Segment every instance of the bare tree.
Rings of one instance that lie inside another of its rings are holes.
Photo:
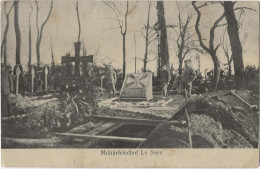
[[[228,39],[226,37],[227,33],[226,35],[227,30],[226,32],[227,29],[224,29],[222,36],[220,42],[221,40],[221,46],[227,61],[227,63],[223,65],[227,65],[228,67],[228,78],[229,80],[231,76],[232,66],[233,58],[231,49],[230,48],[230,43]],[[246,41],[247,37],[247,33],[245,33],[241,44],[242,46],[242,50],[243,48],[243,47]],[[243,54],[245,51],[246,50],[243,50]]]
[[[153,37],[155,36],[153,35],[157,34],[153,32],[151,28],[150,30],[150,13],[151,7],[151,3],[149,0],[148,4],[149,3],[148,9],[147,22],[145,26],[145,36],[143,35],[145,38],[145,49],[144,58],[143,60],[144,64],[143,71],[146,72],[148,60],[149,49],[149,45],[155,40],[157,39]]]
[[[220,78],[220,64],[218,58],[216,54],[218,47],[219,49],[220,44],[217,45],[217,47],[214,47],[214,45],[215,29],[218,27],[223,25],[219,25],[219,24],[225,16],[225,13],[222,14],[214,23],[210,30],[209,43],[208,48],[204,43],[199,28],[201,16],[201,13],[199,9],[208,5],[213,2],[205,2],[201,5],[197,6],[195,1],[193,1],[192,4],[197,14],[197,17],[195,27],[196,32],[198,36],[200,45],[211,57],[213,61],[214,67],[214,77],[213,81],[214,85],[214,89],[217,90],[218,83]]]
[[[238,88],[242,88],[244,85],[244,69],[243,58],[242,47],[239,36],[239,29],[237,20],[235,15],[234,8],[234,4],[236,3],[229,1],[225,1],[227,2],[223,2],[222,4],[224,8],[226,21],[227,21],[227,31],[229,36],[232,53],[233,62],[234,62],[235,77],[236,87]]]
[[[31,59],[32,55],[31,57],[32,50],[31,45],[32,40],[31,35],[31,15],[33,11],[32,5],[30,0],[30,4],[31,10],[29,14],[29,54],[28,58],[29,56],[28,63],[28,68],[30,71],[31,65]]]
[[[178,31],[176,31],[178,35],[176,43],[177,43],[177,54],[179,62],[179,73],[181,76],[182,72],[182,65],[188,53],[194,51],[201,53],[203,53],[203,51],[199,48],[197,44],[198,40],[194,40],[193,38],[194,34],[191,29],[192,28],[194,27],[190,26],[192,15],[190,12],[187,17],[184,19],[182,19],[183,17],[181,13],[181,11],[177,2],[176,2],[178,9],[178,23],[179,21]]]
[[[37,0],[35,0],[36,6],[36,22],[37,32],[36,47],[37,63],[37,68],[41,67],[40,66],[40,49],[42,38],[44,28],[48,21],[50,17],[53,7],[53,0],[51,2],[50,9],[46,18],[42,24],[40,28],[39,27],[38,21],[39,15],[39,8]]]
[[[20,60],[20,56],[21,40],[21,35],[19,25],[19,1],[14,1],[14,25],[15,29],[16,41],[16,64],[21,64]]]
[[[78,42],[80,42],[81,28],[81,26],[79,14],[78,1],[76,1],[76,10],[77,14],[78,24],[79,28],[78,26],[79,30],[78,37]]]
[[[4,57],[4,63],[6,66],[7,58],[6,44],[7,42],[7,36],[9,28],[9,15],[14,5],[14,4],[13,2],[9,10],[8,9],[8,13],[6,8],[7,4],[7,1],[5,1],[4,4],[4,8],[6,20],[6,25],[5,30],[3,35],[3,39],[1,45],[1,56]]]
[[[109,1],[104,1],[104,5],[105,4],[114,12],[115,16],[115,18],[111,18],[116,21],[117,21],[118,25],[119,26],[114,28],[120,28],[120,32],[122,36],[123,44],[123,78],[125,77],[126,65],[126,39],[127,29],[128,23],[127,25],[128,17],[132,12],[133,12],[137,5],[137,2],[136,2],[131,9],[129,6],[129,1],[126,1],[126,11],[124,11],[120,10],[118,6],[117,6],[115,2]]]

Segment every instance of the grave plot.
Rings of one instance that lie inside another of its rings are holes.
[[[92,121],[85,124],[75,128],[68,132],[64,133],[56,133],[57,137],[62,137],[66,140],[67,144],[75,145],[76,144],[86,144],[85,142],[89,143],[88,147],[93,148],[132,148],[137,147],[140,143],[144,142],[150,133],[157,127],[166,121],[156,120],[144,119],[128,118],[97,116],[92,116]]]
[[[254,119],[257,114],[258,104],[256,109],[248,103],[233,92],[226,91],[221,93],[214,93],[207,97],[190,99],[183,107],[168,120],[157,120],[138,118],[107,117],[95,116],[92,117],[97,121],[96,125],[93,129],[83,130],[76,129],[66,133],[59,133],[58,136],[64,137],[69,140],[68,144],[74,145],[77,144],[81,145],[85,144],[86,147],[95,148],[180,148],[190,148],[189,136],[191,133],[192,144],[192,148],[252,148],[257,146],[258,130],[257,128],[259,121]],[[188,131],[187,120],[183,111],[185,106],[187,108],[190,121],[190,128]],[[242,106],[238,109],[237,104]],[[228,123],[227,121],[232,121],[232,123]]]
[[[122,117],[137,118],[141,118],[165,120],[169,119],[183,107],[186,103],[184,97],[180,95],[170,96],[167,98],[163,98],[159,95],[155,95],[152,99],[148,101],[126,100],[121,100],[118,98],[113,98],[99,102],[98,104],[99,108],[97,112],[97,115],[104,116],[117,116]],[[196,96],[195,98],[199,97],[200,96]]]

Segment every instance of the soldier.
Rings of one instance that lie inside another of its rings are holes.
[[[162,89],[162,93],[163,97],[167,97],[168,93],[168,86],[170,82],[171,78],[170,72],[168,70],[167,72],[166,66],[165,64],[162,68],[161,77]]]
[[[1,102],[2,106],[1,105],[2,116],[9,116],[11,115],[10,108],[10,103],[8,101],[8,96],[11,92],[12,87],[11,86],[12,83],[11,82],[12,80],[10,75],[9,72],[6,71],[6,66],[3,64],[1,64],[1,88],[2,98]]]
[[[181,77],[179,88],[179,92],[183,93],[183,90],[187,91],[187,96],[190,97],[191,95],[192,86],[192,82],[197,78],[197,76],[191,65],[191,60],[185,60],[184,63],[185,63],[185,67]]]
[[[13,80],[14,80],[12,67],[9,65],[7,65],[6,68],[6,70],[9,76],[9,80],[11,93],[14,93],[14,87]]]
[[[113,96],[116,96],[116,92],[115,85],[117,81],[117,75],[112,65],[110,64],[109,64],[107,73],[108,85],[108,89],[109,95],[112,88],[113,94]]]

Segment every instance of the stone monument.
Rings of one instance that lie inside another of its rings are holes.
[[[152,73],[148,72],[144,73],[136,73],[128,74],[124,80],[120,94],[120,99],[124,99],[143,100],[150,100],[153,98],[152,89]]]

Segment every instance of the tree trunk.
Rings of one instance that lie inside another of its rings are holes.
[[[183,74],[182,73],[182,66],[183,60],[179,60],[179,69],[178,67],[179,75]]]
[[[37,69],[41,68],[40,67],[40,45],[39,41],[36,41],[36,48],[37,62]]]
[[[44,28],[50,17],[53,7],[53,0],[52,0],[49,12],[46,19],[44,21],[41,26],[40,30],[39,31],[38,20],[38,13],[39,11],[38,4],[37,0],[36,1],[35,0],[37,9],[36,14],[36,20],[37,32],[36,47],[37,63],[37,69],[39,69],[40,65],[40,48],[43,32]]]
[[[232,67],[231,66],[231,62],[228,62],[228,79],[232,78],[231,77],[231,71]]]
[[[30,19],[30,15],[29,17],[29,57],[28,64],[28,68],[30,71],[31,63],[31,40],[32,42],[31,35],[31,30]]]
[[[122,35],[123,39],[123,78],[125,78],[126,68],[126,46],[125,48],[126,44],[126,34],[124,34]]]
[[[145,48],[144,63],[144,72],[146,72],[147,61],[148,53],[149,38],[149,34],[150,20],[150,10],[151,4],[149,1],[148,13],[147,20],[146,31],[145,44]]]
[[[158,40],[158,52],[157,65],[157,78],[160,78],[161,74],[161,58],[160,47],[160,43]]]
[[[168,49],[168,45],[167,34],[166,25],[164,9],[164,2],[162,1],[157,1],[157,11],[158,17],[159,29],[161,33],[160,36],[160,47],[161,61],[161,65],[163,66],[165,65],[167,69],[167,71],[170,71],[169,56]]]
[[[3,40],[1,46],[1,56],[3,56],[4,60],[4,65],[6,65],[7,60],[6,51],[6,47],[7,35],[9,28],[9,15],[6,15],[6,27],[4,33]]]
[[[184,39],[182,37],[182,42],[180,47],[179,50],[178,54],[179,66],[179,75],[183,74],[182,73],[182,64],[184,57],[182,56],[183,54],[184,43]]]
[[[238,24],[236,19],[233,7],[234,7],[234,3],[230,1],[224,1],[223,6],[224,6],[226,21],[227,19],[227,29],[229,36],[230,41],[234,67],[235,73],[235,77],[236,87],[238,88],[242,88],[244,84],[244,67],[242,53],[242,48],[239,36]]]
[[[213,82],[214,86],[214,90],[218,90],[217,89],[220,78],[220,66],[219,61],[215,53],[213,54],[211,54],[211,56],[213,61],[214,67],[214,72],[213,76],[214,74]]]
[[[16,41],[16,64],[21,64],[20,59],[20,53],[21,41],[21,37],[19,25],[19,14],[18,16],[19,10],[19,1],[14,1],[14,25],[15,29]]]
[[[8,12],[7,14],[6,11],[6,4],[7,2],[4,3],[4,4],[6,20],[6,25],[4,33],[2,42],[1,47],[1,55],[4,59],[4,65],[6,65],[7,61],[7,53],[6,46],[7,40],[7,36],[9,28],[9,15],[14,5],[13,3],[11,7]]]

